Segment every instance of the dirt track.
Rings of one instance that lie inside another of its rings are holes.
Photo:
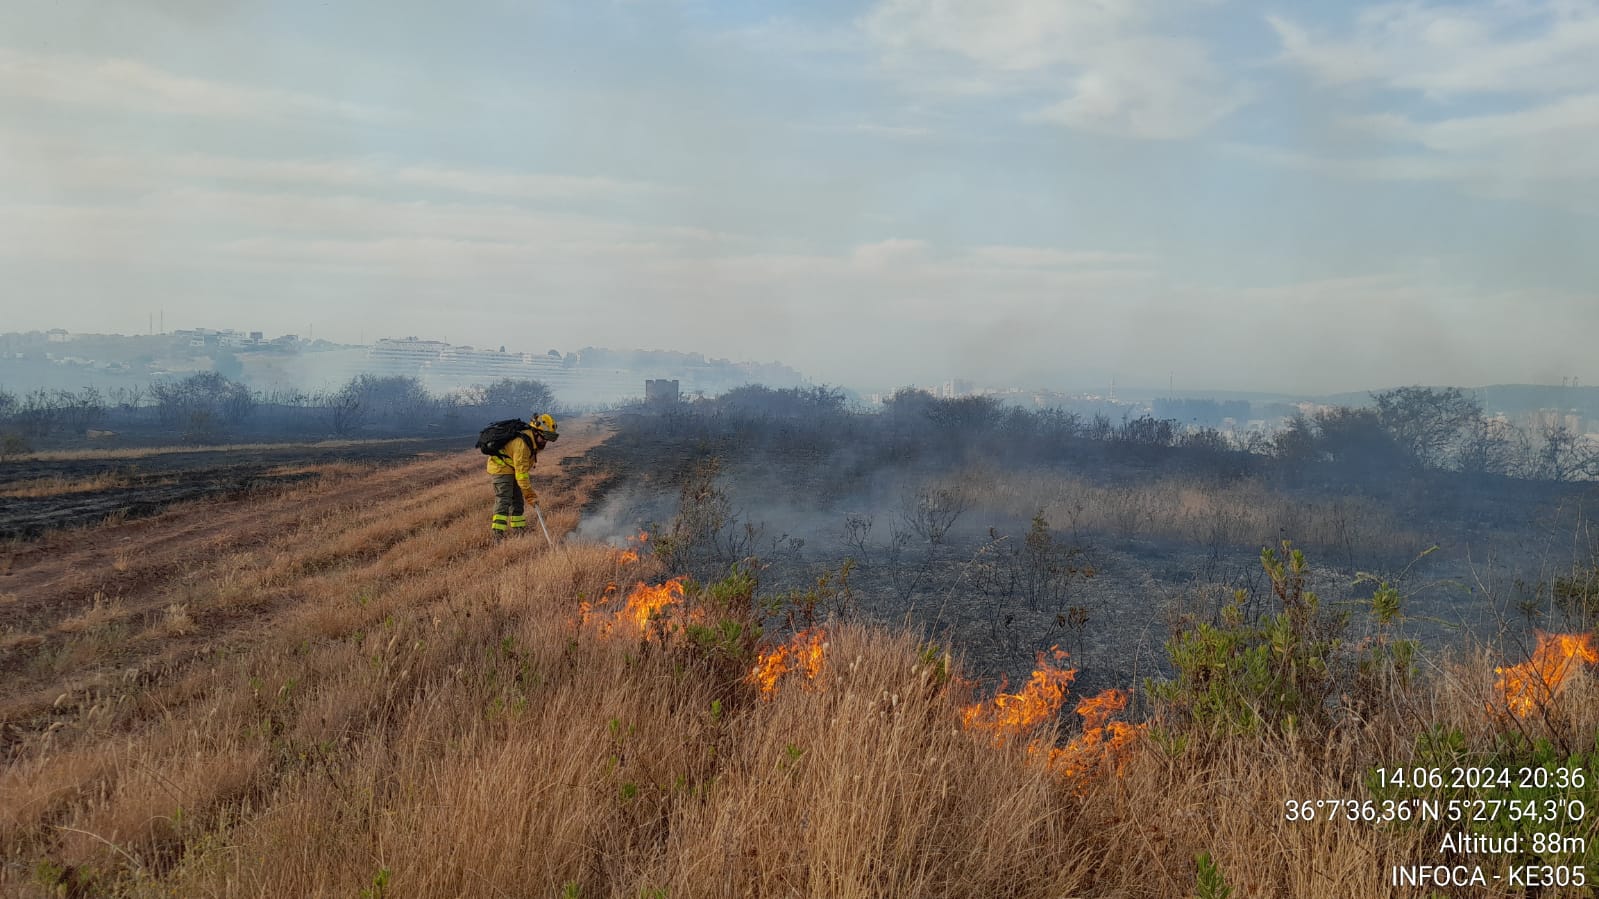
[[[174,505],[149,517],[80,530],[52,532],[34,541],[12,546],[0,560],[0,745],[9,748],[26,734],[48,725],[53,701],[115,680],[169,678],[174,670],[270,628],[273,614],[303,601],[294,591],[295,575],[342,573],[402,560],[410,542],[432,540],[432,532],[481,515],[484,552],[491,496],[483,479],[483,457],[471,449],[421,455],[413,461],[359,467],[338,466],[313,482],[231,492],[208,499]],[[592,420],[569,424],[562,439],[541,455],[534,477],[551,530],[559,535],[573,528],[593,475],[562,477],[564,465],[608,436]],[[162,624],[175,602],[187,606],[193,627],[175,630]],[[329,546],[326,524],[349,521],[350,546]],[[218,583],[233,586],[226,597],[217,596]]]

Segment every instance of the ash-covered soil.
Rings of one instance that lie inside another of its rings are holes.
[[[261,489],[288,485],[317,478],[316,466],[338,463],[368,464],[378,467],[409,461],[427,453],[462,449],[461,437],[342,444],[329,446],[300,445],[266,449],[249,448],[151,453],[133,458],[46,460],[25,459],[0,463],[0,487],[56,480],[66,485],[103,479],[115,482],[116,486],[90,490],[70,490],[43,496],[8,496],[0,499],[0,538],[31,538],[56,528],[90,526],[112,516],[135,518],[153,514],[173,504],[196,499],[235,496]]]
[[[907,525],[908,498],[939,485],[960,485],[964,460],[934,456],[889,460],[823,454],[776,439],[751,448],[735,434],[716,441],[653,440],[625,428],[579,464],[607,476],[585,510],[580,536],[620,542],[641,529],[669,535],[685,506],[684,489],[709,460],[716,459],[715,485],[725,501],[715,511],[720,530],[707,548],[677,570],[710,579],[736,559],[757,557],[764,595],[808,589],[852,559],[849,597],[833,597],[846,613],[908,626],[966,659],[970,669],[986,680],[1025,681],[1038,653],[1056,645],[1070,653],[1083,695],[1168,672],[1165,643],[1178,625],[1213,620],[1240,589],[1249,614],[1274,613],[1280,609],[1260,560],[1262,543],[1169,539],[1071,528],[1060,519],[1049,523],[1049,563],[1062,570],[1042,585],[1025,548],[1031,521],[973,500],[935,545]],[[1378,582],[1391,583],[1404,596],[1400,634],[1435,649],[1476,639],[1532,646],[1531,629],[1573,627],[1544,598],[1541,611],[1521,607],[1572,561],[1571,528],[1581,515],[1582,502],[1564,502],[1547,487],[1535,484],[1512,502],[1477,501],[1497,516],[1490,525],[1463,504],[1460,514],[1419,514],[1394,502],[1395,516],[1415,531],[1395,545],[1310,545],[1297,541],[1311,563],[1308,585],[1330,609],[1349,612],[1349,640],[1371,634],[1370,598]],[[1434,505],[1459,502],[1451,497],[1431,497]],[[1060,469],[1073,477],[1084,476],[1069,463]]]

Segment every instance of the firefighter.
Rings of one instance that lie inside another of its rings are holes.
[[[491,527],[493,539],[497,542],[506,538],[507,533],[519,536],[526,532],[525,506],[537,502],[538,497],[531,485],[530,476],[536,461],[537,452],[558,437],[556,421],[549,413],[537,416],[510,436],[487,461],[487,472],[491,476],[496,498]]]

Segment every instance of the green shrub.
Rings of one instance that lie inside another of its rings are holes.
[[[758,583],[754,573],[754,563],[733,565],[725,578],[708,584],[685,583],[685,591],[692,609],[685,620],[683,646],[689,663],[709,669],[717,682],[727,687],[743,678],[754,665],[763,631],[753,602]]]
[[[1219,625],[1204,622],[1175,634],[1166,644],[1176,675],[1173,680],[1146,682],[1149,693],[1187,720],[1206,729],[1235,733],[1251,733],[1262,727],[1287,732],[1325,725],[1330,713],[1329,702],[1339,686],[1333,663],[1342,646],[1348,615],[1324,610],[1318,596],[1307,588],[1308,566],[1302,553],[1284,540],[1281,554],[1268,547],[1260,557],[1282,611],[1253,622],[1246,621],[1246,593],[1241,589],[1221,612]]]
[[[1202,852],[1195,855],[1196,868],[1196,899],[1229,899],[1233,890],[1226,883],[1219,869],[1208,852]]]

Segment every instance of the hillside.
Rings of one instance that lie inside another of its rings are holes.
[[[490,547],[482,457],[470,452],[429,455],[403,464],[329,463],[315,480],[175,507],[147,519],[56,533],[9,547],[0,576],[3,772],[0,776],[0,893],[37,896],[906,896],[1125,897],[1232,896],[1429,896],[1431,889],[1391,887],[1391,867],[1436,859],[1441,826],[1386,826],[1341,818],[1289,821],[1288,801],[1371,798],[1374,766],[1573,761],[1599,777],[1599,686],[1574,663],[1556,695],[1507,693],[1514,668],[1488,651],[1425,659],[1416,678],[1374,673],[1313,741],[1288,723],[1221,731],[1157,705],[1150,720],[1128,720],[1125,694],[1075,695],[1070,658],[1042,654],[1029,681],[1007,688],[968,680],[958,646],[936,646],[868,619],[825,620],[825,593],[768,595],[739,573],[707,586],[674,578],[645,536],[620,545],[576,539],[581,511],[609,475],[584,457],[608,435],[596,421],[574,425],[541,461],[537,484],[558,549],[535,534]],[[1559,794],[1599,805],[1593,782]],[[1519,695],[1536,695],[1534,715],[1509,710]],[[1500,884],[1456,895],[1524,895]],[[1577,887],[1538,892],[1541,897],[1593,895]],[[1562,832],[1592,835],[1591,818]]]

